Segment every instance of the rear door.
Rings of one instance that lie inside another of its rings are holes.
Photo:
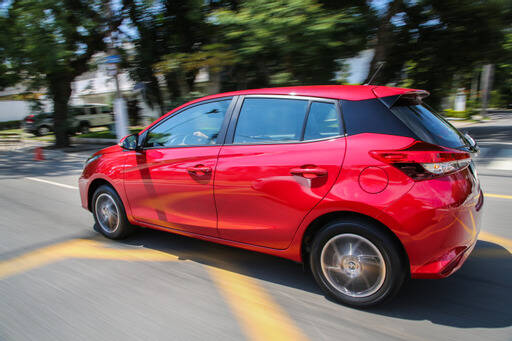
[[[290,96],[246,96],[239,99],[235,113],[230,123],[226,144],[221,148],[215,175],[215,198],[217,207],[219,232],[221,237],[229,240],[279,249],[288,247],[302,219],[328,192],[334,183],[340,171],[345,151],[345,138],[338,104],[333,100],[301,98]]]

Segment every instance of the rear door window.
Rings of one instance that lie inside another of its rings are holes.
[[[311,140],[327,138],[341,135],[341,121],[335,103],[313,102],[311,105],[304,134],[304,140]]]
[[[300,141],[302,137],[302,130],[304,121],[308,106],[308,100],[302,100],[275,98],[246,98],[240,111],[235,131],[233,144],[253,144],[278,142],[289,142]]]
[[[430,143],[450,148],[460,148],[468,146],[466,140],[460,132],[441,116],[424,104],[412,104],[410,105],[398,105],[391,107],[391,111],[421,140]]]

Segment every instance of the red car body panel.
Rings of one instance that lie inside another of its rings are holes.
[[[127,152],[124,164],[124,187],[133,220],[196,233],[212,236],[217,236],[217,216],[213,193],[213,176],[219,152],[221,146],[206,146],[202,147],[157,149],[149,149],[143,152]],[[206,167],[211,170],[205,173],[191,174],[188,169],[197,166]]]
[[[97,153],[103,156],[86,166],[79,182],[83,208],[90,209],[90,186],[100,179],[109,182],[121,197],[129,220],[135,224],[274,255],[301,262],[304,236],[309,226],[318,218],[330,213],[345,212],[366,216],[380,223],[391,231],[402,246],[409,263],[411,276],[419,278],[435,278],[448,276],[460,267],[474,246],[478,236],[483,196],[476,176],[467,168],[452,174],[428,180],[414,181],[397,168],[371,157],[369,151],[385,148],[399,150],[410,145],[415,139],[408,137],[369,133],[364,133],[317,141],[294,143],[249,145],[216,145],[200,147],[157,148],[141,151],[128,151],[114,145]],[[252,94],[267,95],[288,95],[355,100],[374,98],[378,93],[384,96],[404,94],[413,90],[370,86],[316,86],[250,90],[214,95],[194,101],[172,111],[167,116],[190,104],[209,99]],[[324,170],[327,176],[293,175],[291,170],[302,167]],[[197,166],[210,168],[211,172],[194,176],[187,170]]]
[[[324,141],[267,145],[251,145],[243,146],[229,145],[222,147],[215,176],[215,198],[219,219],[219,228],[220,236],[225,239],[278,249],[284,249],[289,246],[300,223],[305,216],[329,191],[337,179],[345,153],[345,138]],[[291,174],[291,170],[299,167],[326,170],[327,176],[317,176],[313,175],[309,178]]]

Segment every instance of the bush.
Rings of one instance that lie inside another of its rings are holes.
[[[461,118],[466,119],[470,119],[472,114],[474,114],[471,110],[461,111],[456,111],[452,109],[445,109],[444,112],[444,116],[447,117]]]
[[[10,121],[0,122],[0,130],[19,129],[21,126],[21,121],[19,120],[13,120],[15,121]]]

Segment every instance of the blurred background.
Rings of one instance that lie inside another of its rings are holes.
[[[0,0],[0,340],[244,340],[353,340],[512,340],[512,209],[512,0],[115,0]],[[455,126],[473,136],[481,147],[475,159],[486,200],[480,238],[470,258],[456,274],[444,280],[410,280],[392,303],[363,311],[344,307],[325,297],[302,266],[294,262],[152,230],[142,230],[129,239],[117,242],[106,240],[93,231],[92,215],[80,207],[77,184],[85,160],[97,150],[116,143],[121,136],[138,131],[168,111],[192,99],[224,91],[264,87],[327,84],[364,84],[381,67],[372,84],[425,89],[432,94],[425,101],[447,117]]]
[[[129,132],[125,126],[143,126],[184,102],[208,94],[241,89],[280,86],[326,84],[363,84],[381,63],[382,69],[373,80],[374,84],[426,89],[430,92],[429,103],[447,116],[459,119],[486,119],[486,109],[512,109],[512,2],[504,0],[459,1],[455,0],[396,0],[350,1],[326,0],[181,0],[169,1],[147,0],[82,1],[34,0],[0,1],[0,129],[20,128],[22,123],[32,124],[24,130],[41,135],[56,134],[56,146],[68,146],[70,134],[91,132],[89,128],[110,127],[110,133],[104,129],[89,136],[110,137],[116,133],[114,122],[116,117],[121,129],[117,134]],[[108,112],[112,114],[110,119],[75,118]],[[34,122],[44,117],[25,117],[46,112],[46,123]],[[116,98],[123,99],[116,108]]]

